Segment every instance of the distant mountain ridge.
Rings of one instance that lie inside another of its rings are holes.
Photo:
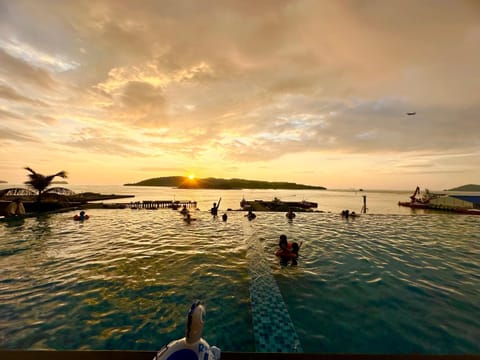
[[[461,191],[476,192],[480,191],[480,185],[472,184],[466,184],[468,185],[464,185],[454,188],[447,190],[449,191]]]
[[[326,190],[326,188],[321,186],[316,186],[306,185],[288,182],[274,182],[240,179],[235,179],[204,178],[202,179],[198,178],[192,179],[181,176],[172,176],[168,177],[163,177],[147,179],[136,183],[128,183],[123,186],[160,186],[175,187],[183,189],[264,189],[309,189]]]

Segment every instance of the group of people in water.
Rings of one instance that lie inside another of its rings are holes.
[[[298,244],[297,242],[288,242],[286,235],[282,234],[279,241],[279,248],[275,254],[276,256],[280,258],[280,263],[285,266],[291,263],[292,266],[296,266],[298,262],[299,251],[303,243]],[[216,217],[218,213],[219,203],[220,205],[220,199],[218,203],[214,203],[210,211],[213,216]],[[292,209],[289,209],[285,216],[290,220],[294,219],[296,216]],[[255,215],[251,209],[245,216],[250,221],[256,219],[256,213]],[[227,221],[227,215],[225,212],[222,216],[223,221]]]
[[[298,262],[299,251],[303,243],[303,242],[298,243],[296,242],[288,242],[287,237],[284,233],[280,236],[279,245],[278,243],[279,248],[275,254],[280,260],[280,264],[285,266],[291,263],[292,266],[296,266]],[[214,203],[210,211],[210,212],[214,217],[218,216],[218,211],[220,204],[221,199],[219,199],[218,203]],[[289,220],[293,220],[296,216],[291,207],[285,215]],[[250,221],[256,219],[256,213],[255,215],[251,209],[245,216]],[[188,217],[189,213],[188,209],[184,206],[181,213]],[[222,216],[222,220],[226,221],[228,217],[225,212]]]
[[[280,258],[280,265],[288,265],[289,262],[291,262],[291,265],[294,266],[298,264],[299,251],[303,243],[303,242],[298,243],[296,242],[288,242],[285,234],[280,235],[279,244],[278,243],[279,248],[276,252],[275,255]]]
[[[184,220],[189,223],[194,220],[197,220],[191,216],[190,212],[187,208],[185,204],[180,211],[180,213],[184,216]],[[210,212],[213,217],[217,217],[221,199],[220,199],[218,203],[214,202],[212,207],[210,210]],[[252,220],[256,218],[256,216],[253,212],[253,211],[249,210],[247,214],[244,216],[248,218],[248,220]],[[223,221],[227,221],[228,220],[228,216],[226,212],[225,211],[221,217]]]
[[[185,206],[187,205],[183,205],[182,209],[180,210],[180,214],[183,215],[183,220],[188,223],[192,223],[191,222],[196,220],[196,218],[193,218],[191,215],[189,209]]]
[[[290,261],[292,266],[297,265],[297,261],[302,242],[299,244],[296,242],[287,242],[287,235],[281,234],[279,242],[279,248],[275,255],[280,258],[280,263],[287,266]],[[20,198],[17,198],[9,204],[6,209],[6,213],[8,217],[25,215],[25,208]],[[184,216],[184,220],[188,223],[197,219],[192,217],[188,208],[187,208],[185,204],[179,212]],[[73,220],[82,221],[89,219],[89,216],[83,210],[78,214],[74,215]],[[218,211],[221,198],[218,203],[214,203],[210,211],[214,217],[218,216]],[[251,209],[245,216],[250,221],[256,218],[256,216]],[[349,210],[344,210],[341,215],[345,217],[355,216],[355,212],[349,213]],[[290,208],[285,216],[291,220],[296,216]],[[222,221],[227,221],[228,216],[225,212],[222,216]]]
[[[345,218],[354,217],[359,216],[354,212],[356,211],[352,211],[350,212],[347,208],[346,210],[342,210],[341,215],[341,216]]]
[[[292,209],[289,209],[287,213],[285,215],[289,220],[293,220],[296,216]],[[253,220],[256,218],[256,214],[251,210],[249,210],[247,214],[244,216],[248,218],[248,220]]]
[[[193,221],[197,219],[192,217],[190,212],[186,205],[183,205],[182,209],[180,211],[180,215],[181,213],[184,217],[184,222],[185,220],[188,224],[189,223]],[[217,203],[213,203],[213,205],[211,209],[210,208],[210,213],[215,217],[219,216],[218,215],[218,211],[220,203],[220,200],[217,205]],[[227,221],[228,217],[228,216],[225,212],[222,216],[222,221]]]

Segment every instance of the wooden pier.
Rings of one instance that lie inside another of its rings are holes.
[[[197,202],[188,200],[183,201],[161,200],[146,200],[144,201],[130,202],[129,204],[125,204],[127,208],[136,209],[143,209],[154,210],[168,208],[176,210],[183,207],[192,208],[197,208]]]

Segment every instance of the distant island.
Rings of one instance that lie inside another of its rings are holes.
[[[0,180],[0,183],[9,183],[6,181]]]
[[[447,191],[458,191],[475,192],[479,192],[480,190],[480,185],[472,184],[469,184],[465,185],[450,189]]]
[[[62,180],[60,181],[52,181],[51,184],[68,184],[68,182],[66,181],[62,181]]]
[[[252,180],[238,179],[199,178],[191,179],[187,177],[179,176],[172,176],[170,177],[165,177],[153,178],[134,183],[128,183],[123,186],[157,186],[174,187],[182,189],[230,189],[234,190],[243,189],[307,189],[326,190],[326,188],[321,186],[316,186],[306,185],[288,182],[273,182]]]

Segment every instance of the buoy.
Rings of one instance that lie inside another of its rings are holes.
[[[187,320],[185,337],[171,342],[163,347],[152,360],[219,360],[221,356],[221,349],[215,346],[210,346],[202,337],[203,328],[205,320],[205,307],[198,301],[193,303],[188,313]]]

